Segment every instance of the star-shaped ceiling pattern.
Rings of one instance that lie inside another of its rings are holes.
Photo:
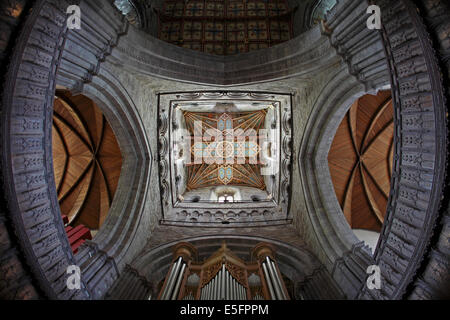
[[[377,96],[366,95],[355,102],[341,124],[334,139],[329,155],[329,161],[330,171],[338,199],[347,220],[353,229],[362,229],[380,232],[384,220],[389,194],[394,150],[393,137],[394,124],[393,119],[393,107],[390,91],[380,92]]]
[[[199,188],[226,185],[246,186],[265,190],[265,183],[261,173],[261,163],[258,159],[261,149],[259,145],[261,129],[264,129],[266,113],[265,109],[253,112],[233,113],[206,113],[184,112],[184,116],[187,128],[191,135],[192,142],[191,153],[191,160],[187,167],[187,191]],[[195,126],[201,123],[201,131]],[[197,131],[198,138],[194,138]]]
[[[66,92],[58,92],[54,107],[53,136],[53,156],[55,179],[60,206],[62,214],[67,216],[71,225],[83,224],[92,230],[98,230],[105,220],[114,197],[120,175],[122,163],[121,153],[113,131],[100,110],[93,101],[82,95],[73,96]]]

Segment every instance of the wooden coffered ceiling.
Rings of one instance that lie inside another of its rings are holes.
[[[348,222],[353,229],[362,229],[380,232],[384,220],[390,188],[394,148],[393,139],[393,106],[390,91],[383,91],[376,96],[367,94],[354,103],[342,122],[335,136],[329,155],[329,167],[337,197]]]
[[[69,92],[57,92],[54,107],[53,136],[53,160],[56,186],[62,214],[68,216],[71,225],[78,225],[82,224],[93,230],[98,230],[104,222],[110,208],[119,180],[122,163],[122,156],[114,134],[105,117],[93,101],[86,97],[81,95],[72,96]]]
[[[222,1],[212,0],[165,0],[161,9],[157,10],[159,22],[159,38],[170,43],[187,48],[212,54],[223,55],[230,55],[262,49],[293,39],[293,31],[292,18],[295,11],[289,7],[288,0],[253,0],[249,1],[239,0],[226,0]]]

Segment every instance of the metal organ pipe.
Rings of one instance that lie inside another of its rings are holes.
[[[184,277],[184,273],[186,268],[186,264],[184,262],[183,264],[181,270],[176,281],[175,288],[172,295],[171,300],[176,300],[178,296],[179,291],[181,284],[182,281]]]
[[[284,298],[284,296],[282,292],[282,288],[280,286],[279,282],[277,278],[277,274],[276,270],[274,270],[273,266],[269,258],[270,257],[266,257],[266,261],[265,262],[267,266],[270,276],[270,280],[275,290],[276,295],[279,300],[283,300]]]
[[[218,275],[218,279],[217,294],[216,299],[219,300],[221,299],[221,295],[222,281],[222,271],[220,271]]]
[[[180,257],[179,257],[176,262],[170,273],[169,278],[162,297],[161,296],[161,300],[168,300],[173,289],[174,283],[176,280],[176,276],[178,275],[180,267],[182,262],[182,258]]]
[[[201,300],[208,300],[209,298],[209,293],[210,283],[207,284],[207,285],[203,287],[202,292],[202,296]]]
[[[280,275],[277,271],[277,269],[275,265],[274,261],[270,261],[272,268],[273,269],[276,276],[276,280],[281,291],[283,299],[287,300],[287,297],[283,288],[282,280],[280,279]]]
[[[216,300],[219,300],[220,299],[221,291],[221,282],[222,276],[221,278],[222,271],[220,270],[217,276],[217,280],[216,293]]]
[[[217,296],[217,300],[221,300],[222,286],[222,273],[223,275],[222,269],[219,273],[218,278]]]
[[[213,298],[211,299],[216,300],[217,298],[217,286],[218,288],[217,283],[218,282],[217,278],[214,278],[213,283]]]
[[[225,271],[226,271],[224,263],[222,266],[221,283],[221,295],[220,299],[223,300],[227,297],[225,297],[226,289],[226,276]]]
[[[266,263],[264,262],[263,261],[262,266],[263,270],[267,285],[271,296],[272,300],[276,300],[277,298],[276,296],[273,288],[271,279],[267,269]]]
[[[221,269],[217,272],[216,276],[212,279],[201,289],[200,298],[202,300],[247,300],[247,291],[246,287],[240,284],[231,274],[227,269],[224,263]],[[179,288],[178,282],[174,289],[176,290],[176,292]],[[183,274],[184,267],[181,272]],[[172,294],[175,296],[175,293]]]
[[[228,272],[227,277],[227,300],[231,300],[232,299],[231,292],[231,276]]]
[[[170,287],[170,283],[171,283],[175,273],[175,271],[181,260],[181,257],[179,257],[175,263],[176,264],[173,264],[172,268],[171,268],[169,276],[167,280],[166,286],[163,293],[161,297],[161,300],[165,300],[167,296],[167,292],[169,291]]]
[[[205,288],[207,287],[203,287],[201,290],[200,300],[204,300],[205,296]]]
[[[225,300],[229,300],[229,273],[227,273],[229,272],[225,273],[225,294],[224,298]]]
[[[203,296],[201,299],[204,300],[209,300],[209,295],[210,283],[209,283],[205,286],[204,286],[202,290]]]
[[[212,300],[213,285],[210,281],[209,285],[208,294],[208,300]]]

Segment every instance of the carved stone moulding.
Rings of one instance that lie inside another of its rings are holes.
[[[363,288],[359,297],[367,299],[402,299],[408,294],[409,287],[418,275],[424,255],[429,250],[430,242],[441,207],[446,173],[447,154],[448,150],[446,115],[447,110],[442,83],[442,76],[430,38],[416,7],[412,1],[390,1],[380,0],[376,2],[381,7],[384,19],[383,38],[390,69],[395,109],[395,138],[394,170],[391,185],[391,191],[387,211],[387,215],[375,255],[375,263],[380,266],[383,286],[379,292]]]

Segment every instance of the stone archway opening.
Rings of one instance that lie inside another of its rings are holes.
[[[366,243],[374,252],[385,218],[391,183],[394,147],[394,126],[392,97],[390,91],[380,91],[377,95],[367,94],[357,99],[352,105],[339,126],[329,152],[328,161],[332,180],[337,199],[347,222],[358,238]]]

